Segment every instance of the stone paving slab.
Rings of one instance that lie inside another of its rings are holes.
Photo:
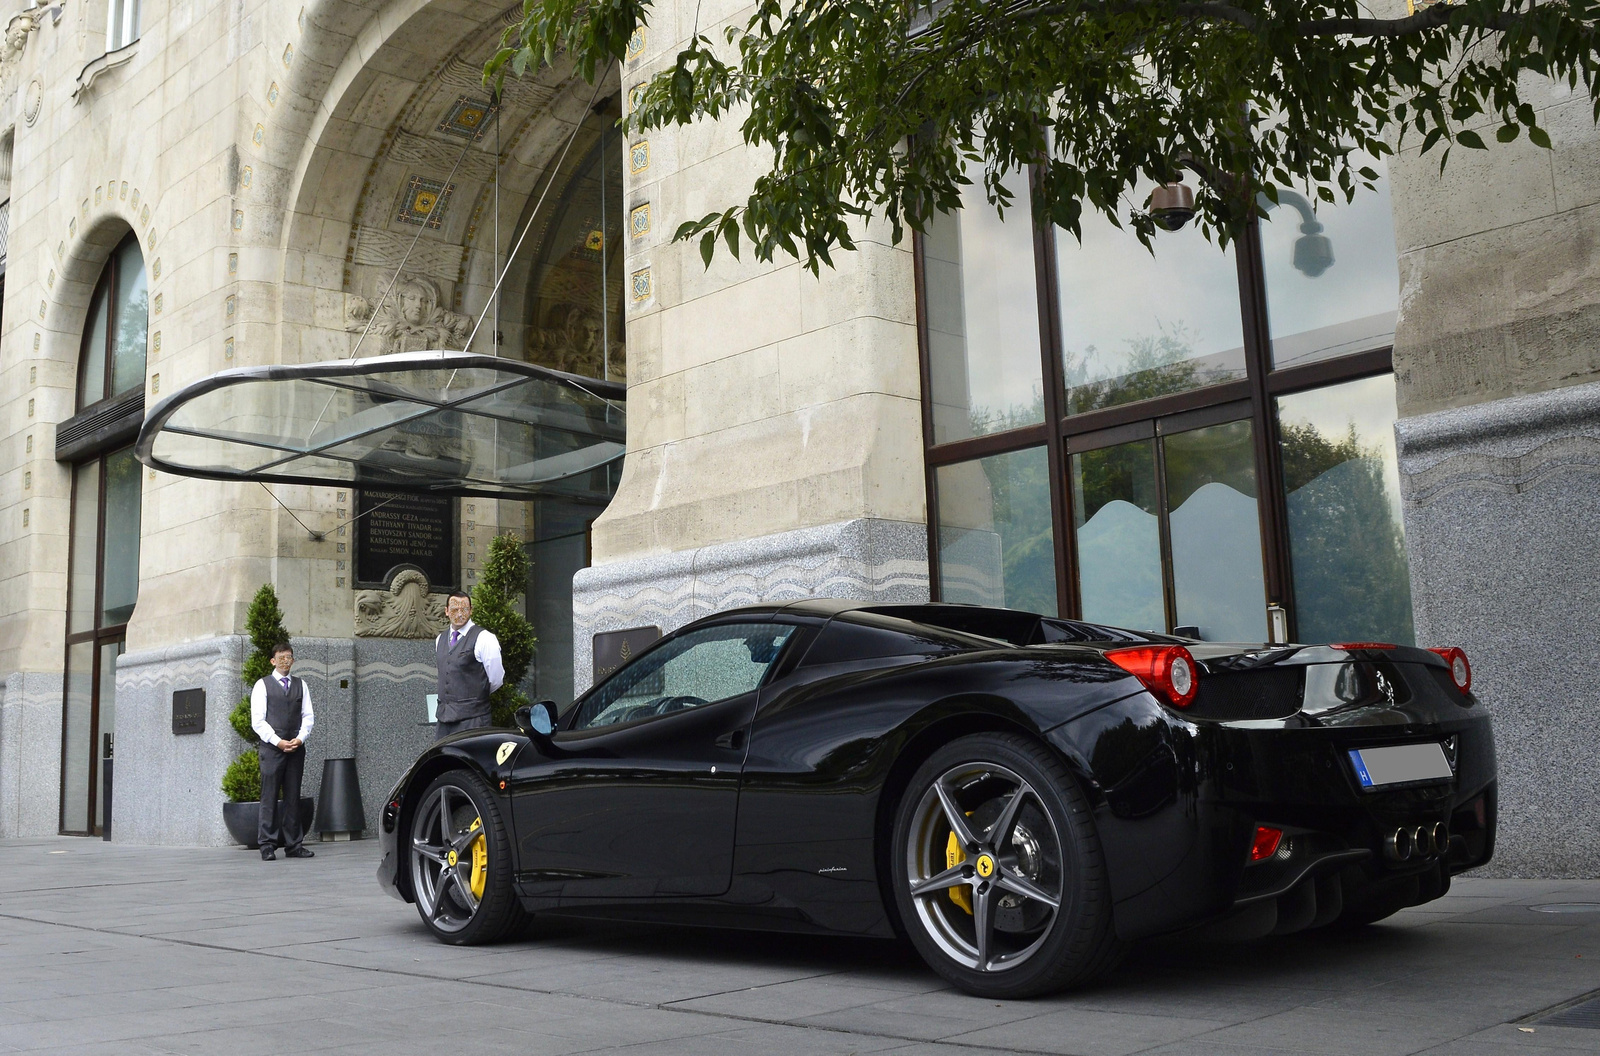
[[[382,895],[374,880],[377,846],[372,842],[318,845],[315,860],[266,863],[244,850],[145,848],[66,838],[0,841],[0,1053],[275,1055],[288,1051],[361,1056],[456,1051],[523,1056],[717,1056],[886,1053],[895,1056],[991,1056],[1003,1052],[1098,1056],[1278,1056],[1282,1054],[1341,1056],[1562,1056],[1600,1052],[1600,1031],[1539,1026],[1536,1014],[1600,989],[1600,913],[1545,915],[1529,906],[1555,902],[1600,902],[1600,881],[1458,879],[1450,896],[1354,934],[1309,934],[1231,946],[1172,938],[1140,944],[1111,978],[1094,988],[1034,1001],[985,1001],[950,990],[902,944],[543,918],[515,942],[488,948],[448,947],[433,941],[411,908]]]

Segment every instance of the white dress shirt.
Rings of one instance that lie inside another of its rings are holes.
[[[266,680],[270,678],[282,683],[282,679],[275,671],[256,683],[251,692],[251,725],[261,739],[274,746],[279,745],[282,741],[266,721]],[[301,724],[297,738],[302,741],[306,740],[314,725],[314,714],[308,685],[302,681]]]
[[[475,643],[474,656],[477,661],[484,666],[490,685],[490,693],[497,691],[504,684],[504,671],[500,645],[496,636],[486,629],[482,629]],[[452,632],[456,632],[460,637],[465,637],[476,624],[469,619],[457,632],[455,628],[449,628],[440,635],[436,642],[447,642]]]

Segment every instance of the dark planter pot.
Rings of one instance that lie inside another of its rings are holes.
[[[256,801],[244,802],[224,802],[223,807],[223,818],[230,835],[238,842],[251,849],[257,849],[260,818],[260,803]],[[299,815],[302,832],[309,835],[314,814],[314,797],[302,796],[299,803]]]

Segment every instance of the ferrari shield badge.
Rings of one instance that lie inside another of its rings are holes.
[[[503,765],[516,749],[517,746],[515,742],[503,742],[499,747],[497,751],[496,760],[497,765]]]

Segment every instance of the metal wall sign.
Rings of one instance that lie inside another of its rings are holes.
[[[651,625],[597,634],[593,635],[593,677],[595,684],[607,677],[619,667],[661,637],[660,627]]]
[[[201,734],[205,729],[205,690],[200,688],[173,691],[172,697],[172,731],[174,735]]]
[[[457,517],[454,500],[447,496],[362,488],[355,492],[355,578],[359,587],[385,587],[396,568],[410,565],[422,571],[435,591],[456,585]]]

